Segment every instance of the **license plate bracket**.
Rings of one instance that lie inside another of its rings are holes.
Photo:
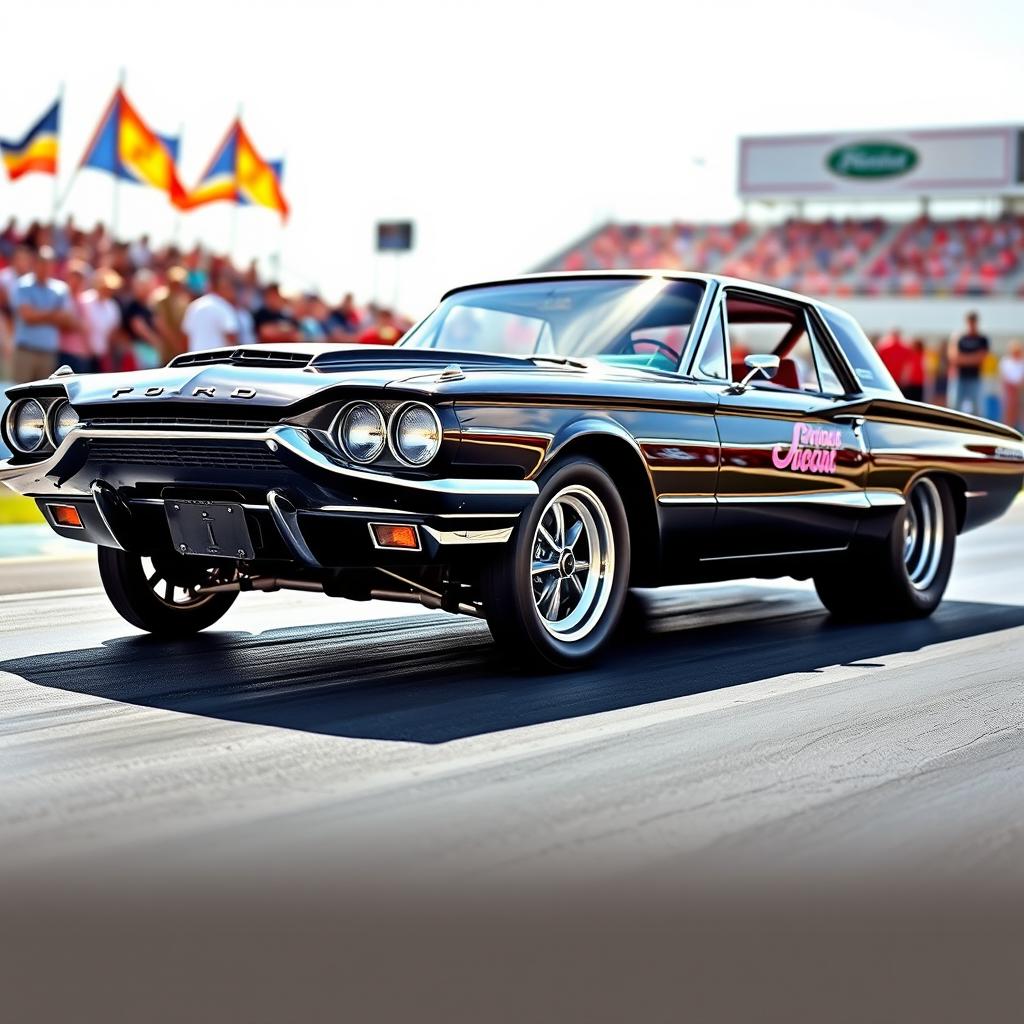
[[[256,556],[242,505],[234,502],[219,502],[185,499],[166,500],[165,507],[169,530],[175,548],[181,555],[250,560]]]

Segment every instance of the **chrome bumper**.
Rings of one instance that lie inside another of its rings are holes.
[[[235,441],[265,445],[271,453],[291,455],[312,469],[334,476],[349,483],[360,483],[376,487],[394,488],[411,493],[474,497],[488,496],[521,498],[527,501],[538,494],[536,482],[521,480],[495,480],[468,478],[445,478],[433,480],[408,479],[366,469],[357,469],[337,464],[314,447],[304,429],[280,424],[264,431],[237,431],[99,428],[80,427],[73,429],[57,449],[43,460],[32,463],[13,464],[10,460],[0,462],[0,481],[21,493],[40,494],[86,494],[88,490],[69,491],[61,487],[60,472],[61,464],[79,442],[90,439],[125,440]]]
[[[266,501],[243,505],[249,512],[269,518],[296,561],[321,568],[337,563],[318,558],[307,535],[323,517],[347,522],[413,523],[431,543],[423,545],[437,554],[439,548],[507,542],[521,513],[539,492],[534,481],[461,478],[413,479],[339,465],[312,444],[310,436],[300,428],[282,425],[262,431],[239,431],[103,428],[76,427],[53,453],[34,464],[0,462],[0,481],[37,500],[43,508],[51,501],[74,503],[91,514],[84,517],[94,525],[71,534],[47,516],[48,521],[58,534],[96,543],[134,548],[127,524],[141,518],[144,506],[163,505],[165,499],[137,495],[137,480],[110,472],[114,486],[90,468],[88,453],[80,446],[91,439],[153,441],[228,441],[263,446],[281,462],[281,482],[275,483],[273,471],[248,485],[265,487]],[[310,500],[311,494],[338,495],[338,504]],[[307,478],[316,488],[299,483],[293,492],[285,483]],[[176,483],[174,472],[168,470],[168,484]],[[124,524],[115,529],[112,516]]]

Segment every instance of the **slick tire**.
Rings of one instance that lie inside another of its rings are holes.
[[[487,623],[497,643],[518,661],[534,667],[566,669],[577,667],[599,655],[614,633],[627,595],[630,570],[630,535],[624,506],[612,481],[602,466],[586,458],[571,458],[552,467],[541,477],[539,494],[531,509],[524,513],[501,554],[482,569],[482,594]]]
[[[853,621],[888,620],[924,617],[932,614],[942,600],[952,569],[958,524],[950,488],[942,480],[924,477],[915,482],[906,496],[906,504],[895,518],[889,535],[882,540],[858,544],[839,564],[813,578],[819,598],[836,619]]]
[[[191,635],[208,627],[220,619],[235,601],[238,592],[220,592],[202,595],[189,595],[189,588],[199,583],[208,572],[201,567],[195,569],[184,559],[175,555],[147,566],[141,556],[113,548],[99,547],[98,564],[102,585],[114,609],[130,624],[160,637],[177,638]]]

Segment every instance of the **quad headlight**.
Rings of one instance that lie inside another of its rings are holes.
[[[11,445],[21,454],[29,454],[38,450],[46,441],[45,422],[46,418],[42,405],[36,399],[28,398],[14,402],[7,414],[6,425],[6,432]]]
[[[336,430],[338,443],[351,460],[358,463],[368,463],[377,458],[383,451],[387,442],[387,431],[382,413],[376,406],[366,402],[354,402],[345,408],[338,418]]]
[[[51,406],[47,416],[47,427],[50,443],[56,448],[65,440],[72,429],[80,423],[80,418],[67,400],[60,400]]]
[[[431,407],[418,403],[408,403],[397,410],[392,416],[390,424],[390,432],[393,451],[397,458],[409,465],[419,467],[427,464],[435,457],[440,448],[442,437],[441,425],[437,415]]]

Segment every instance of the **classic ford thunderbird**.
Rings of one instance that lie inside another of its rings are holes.
[[[117,612],[138,628],[171,637],[191,633],[217,621],[241,592],[296,588],[354,600],[393,599],[486,618],[495,639],[521,658],[566,668],[598,654],[617,626],[629,588],[750,577],[811,577],[831,614],[845,618],[923,616],[936,609],[950,577],[956,537],[1003,514],[1022,487],[1023,436],[994,422],[905,400],[853,318],[829,305],[743,281],[685,273],[651,272],[535,276],[456,288],[395,347],[293,345],[189,352],[160,370],[80,377],[63,368],[44,381],[12,388],[1,431],[14,456],[0,464],[0,479],[35,500],[57,534],[97,544],[102,582]]]

